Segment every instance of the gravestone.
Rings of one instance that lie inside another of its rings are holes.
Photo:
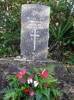
[[[38,60],[36,59],[40,60],[39,59],[43,60],[47,58],[48,52],[48,47],[49,31],[49,21],[50,7],[44,5],[34,4],[24,4],[23,6],[22,4],[21,15],[21,42],[20,46],[21,50],[21,54],[24,58],[25,56],[27,60]]]

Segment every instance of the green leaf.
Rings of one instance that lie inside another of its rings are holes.
[[[60,95],[60,94],[59,90],[55,88],[51,88],[51,93],[52,97],[56,97]]]
[[[12,98],[12,100],[16,100],[17,95],[15,91],[13,90],[8,90],[6,94],[4,95],[3,100],[10,100],[8,99]]]
[[[36,92],[36,100],[41,100],[42,94],[40,93],[38,92],[40,91]]]
[[[45,88],[42,92],[43,95],[46,96],[47,100],[51,100],[50,97],[50,88],[46,89]]]

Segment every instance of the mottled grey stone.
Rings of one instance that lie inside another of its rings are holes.
[[[26,59],[34,60],[39,59],[46,59],[48,54],[48,47],[49,31],[49,21],[50,7],[44,5],[34,4],[24,4],[26,5],[22,5],[21,16],[21,42],[20,46],[21,50],[21,55],[25,57],[26,57]]]

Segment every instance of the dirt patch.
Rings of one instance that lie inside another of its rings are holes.
[[[59,67],[58,65],[55,69],[55,75],[58,80],[59,80],[60,84],[59,85],[61,91],[61,95],[59,99],[60,100],[74,100],[74,74],[71,70],[71,65],[70,68],[66,66],[63,67],[61,64]]]

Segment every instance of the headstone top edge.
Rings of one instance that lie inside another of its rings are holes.
[[[41,4],[22,4],[21,7],[24,7],[32,5],[33,6],[37,5],[46,7],[50,9],[50,6],[45,5]]]
[[[33,6],[32,7],[36,5],[40,6],[45,7],[48,9],[50,15],[50,8],[51,10],[50,6],[45,5],[41,4],[22,4],[21,9],[21,13],[22,11],[25,7]]]

